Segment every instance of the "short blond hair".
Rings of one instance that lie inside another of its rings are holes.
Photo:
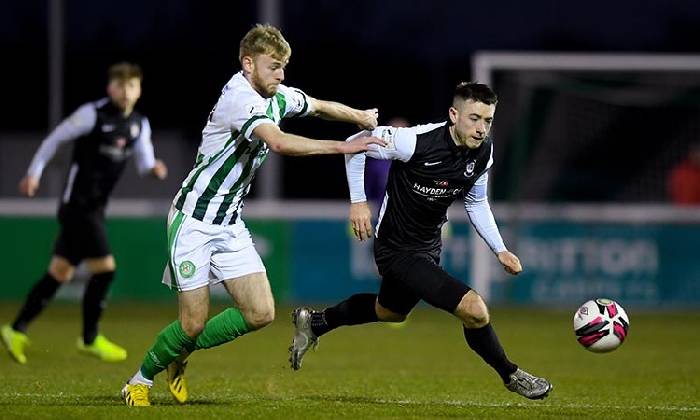
[[[239,61],[245,56],[254,57],[261,54],[268,55],[283,62],[287,62],[291,55],[291,48],[289,44],[285,39],[278,28],[268,24],[256,24],[243,38],[240,43],[239,54]]]

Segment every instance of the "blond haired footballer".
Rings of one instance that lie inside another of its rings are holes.
[[[169,390],[178,402],[184,403],[189,396],[184,378],[185,360],[193,351],[215,347],[270,324],[274,318],[274,302],[264,265],[254,247],[251,236],[242,219],[243,200],[250,188],[256,169],[261,166],[270,150],[286,155],[303,156],[319,154],[351,154],[366,151],[370,144],[385,144],[377,137],[362,137],[352,141],[313,140],[281,131],[278,126],[282,118],[312,116],[355,124],[365,129],[373,129],[377,124],[377,109],[357,110],[339,103],[313,99],[300,90],[283,85],[285,67],[291,55],[291,48],[278,29],[268,25],[256,25],[241,39],[239,57],[242,71],[234,75],[225,86],[204,128],[195,164],[175,198],[168,219],[168,234],[169,260],[162,281],[179,292],[179,318],[164,328],[146,354],[140,367],[123,388],[122,396],[128,406],[150,406],[148,394],[156,374],[167,369]],[[233,305],[209,319],[209,285],[222,282],[233,301]]]

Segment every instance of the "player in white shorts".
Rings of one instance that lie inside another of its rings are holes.
[[[235,279],[253,273],[264,273],[266,269],[254,246],[251,235],[240,216],[233,225],[215,225],[203,222],[172,208],[168,217],[169,261],[163,276],[163,283],[182,292],[197,289],[229,279]]]
[[[278,29],[268,25],[256,25],[242,39],[238,56],[243,70],[234,75],[224,87],[204,129],[194,167],[174,199],[168,222],[168,239],[169,259],[163,281],[178,291],[179,319],[171,323],[159,333],[154,344],[147,352],[139,369],[121,391],[127,405],[138,406],[150,405],[148,394],[156,374],[167,369],[169,390],[178,402],[183,403],[189,398],[184,376],[185,360],[192,351],[221,345],[239,336],[266,326],[274,320],[274,301],[263,263],[255,250],[250,234],[241,218],[243,199],[249,190],[256,170],[262,163],[270,150],[283,154],[301,156],[320,154],[351,154],[366,151],[370,144],[384,145],[383,140],[375,137],[361,137],[352,142],[310,139],[282,132],[278,126],[282,118],[313,116],[356,124],[365,129],[373,129],[377,124],[377,109],[358,110],[339,103],[319,100],[310,97],[300,90],[282,85],[285,67],[291,54],[291,48]],[[222,282],[235,304],[209,319],[209,285]]]

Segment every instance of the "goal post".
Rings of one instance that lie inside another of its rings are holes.
[[[501,52],[481,51],[474,54],[472,60],[472,80],[491,85],[498,93],[498,86],[494,86],[496,71],[516,71],[579,72],[587,72],[595,75],[607,72],[631,72],[635,73],[654,72],[687,72],[686,74],[700,71],[700,55],[682,54],[655,54],[609,53],[604,54],[540,52]],[[487,300],[491,295],[492,280],[494,276],[493,269],[496,265],[490,250],[476,233],[472,238],[471,269],[472,285]],[[588,217],[593,219],[597,211],[594,205],[585,207],[589,213]],[[509,216],[523,220],[524,211]],[[498,123],[492,134],[497,137]],[[528,207],[526,203],[517,205],[519,208]],[[624,216],[618,221],[625,223]],[[493,196],[489,190],[492,203],[494,201]],[[493,189],[493,181],[489,189]],[[494,207],[499,207],[497,202]]]

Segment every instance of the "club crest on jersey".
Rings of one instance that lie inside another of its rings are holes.
[[[471,178],[474,174],[475,165],[475,161],[472,160],[467,163],[465,173],[464,171],[464,176],[468,178]]]
[[[130,127],[130,134],[132,138],[138,137],[140,133],[140,128],[138,124],[132,124]]]

